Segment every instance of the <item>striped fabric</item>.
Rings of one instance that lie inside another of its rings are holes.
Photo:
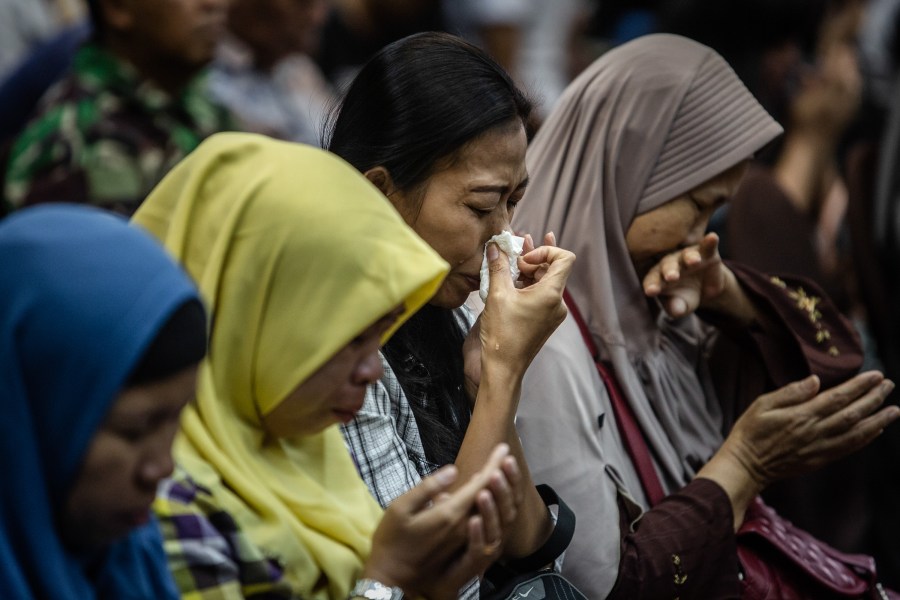
[[[216,504],[209,491],[195,483],[183,470],[178,469],[172,478],[160,486],[154,506],[164,539],[164,545],[170,568],[183,600],[270,600],[295,598],[283,576],[283,571],[277,558],[266,556],[241,532],[233,518]]]

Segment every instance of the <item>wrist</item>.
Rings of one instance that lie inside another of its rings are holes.
[[[381,568],[381,565],[375,564],[372,560],[372,555],[370,559],[364,564],[363,569],[356,582],[364,582],[373,581],[387,588],[403,589],[397,577],[392,576],[389,569]],[[373,552],[376,550],[373,547]]]
[[[480,387],[486,384],[506,387],[516,385],[524,375],[525,369],[521,363],[525,361],[513,361],[496,355],[492,356],[485,350],[482,356],[481,374]]]
[[[701,303],[701,308],[718,314],[728,318],[742,326],[750,326],[756,319],[756,312],[752,302],[743,289],[732,271],[723,265],[725,273],[725,283],[720,294]]]
[[[740,459],[735,453],[727,441],[712,458],[697,474],[697,478],[704,478],[715,482],[723,489],[731,501],[734,518],[734,527],[736,531],[743,522],[744,516],[747,508],[754,498],[762,492],[766,486],[764,479],[748,467],[747,461]]]
[[[403,592],[399,587],[386,585],[379,580],[363,577],[356,581],[355,585],[348,597],[349,600],[401,600],[404,596]]]

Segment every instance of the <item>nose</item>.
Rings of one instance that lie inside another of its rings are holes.
[[[383,376],[384,372],[383,366],[379,355],[377,351],[373,351],[360,360],[353,372],[353,382],[360,385],[365,385],[376,382]]]
[[[512,231],[511,226],[510,212],[506,207],[501,210],[495,210],[493,218],[491,220],[491,230],[489,236],[484,240],[485,242],[492,236],[507,230]]]
[[[156,488],[160,481],[170,476],[174,470],[174,462],[171,450],[173,436],[159,436],[160,440],[155,440],[144,457],[139,467],[138,476],[141,483],[148,488]]]

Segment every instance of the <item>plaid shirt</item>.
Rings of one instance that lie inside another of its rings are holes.
[[[354,458],[361,476],[378,502],[384,507],[419,483],[423,477],[437,468],[425,460],[424,450],[412,409],[391,367],[382,354],[381,359],[385,375],[377,382],[368,386],[363,406],[352,422],[342,426],[342,432]]]
[[[130,215],[169,170],[212,133],[235,128],[230,114],[206,98],[204,77],[195,78],[176,98],[140,76],[134,68],[100,46],[89,42],[75,53],[72,69],[68,76],[51,88],[42,100],[37,114],[13,145],[6,174],[4,193],[8,211],[39,202],[58,201],[89,203]]]
[[[342,427],[342,432],[354,458],[361,476],[378,502],[384,507],[419,483],[423,477],[438,468],[425,459],[424,450],[412,409],[395,374],[383,356],[381,356],[384,374],[380,381],[368,386],[363,407],[357,414],[354,420]],[[479,585],[477,579],[469,583],[460,593],[460,598],[466,600],[477,600],[479,596]]]
[[[173,477],[160,485],[154,507],[159,520],[170,570],[184,600],[269,600],[297,598],[284,578],[284,570],[276,559],[268,557],[243,534],[231,516],[217,505],[207,489],[195,483],[183,469],[177,469]]]
[[[354,420],[342,427],[342,432],[354,458],[361,476],[378,502],[384,507],[419,483],[421,479],[440,467],[426,460],[423,445],[411,406],[394,372],[386,360],[381,356],[384,374],[380,381],[368,386],[363,407],[357,414]],[[477,579],[469,583],[460,593],[460,599],[471,600],[479,599],[479,585]],[[467,332],[474,323],[474,317],[466,306],[456,312],[460,324]]]

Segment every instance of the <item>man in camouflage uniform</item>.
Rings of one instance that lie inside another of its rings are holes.
[[[87,203],[130,215],[169,169],[212,133],[232,128],[228,114],[205,97],[203,77],[198,75],[212,58],[225,26],[229,0],[94,0],[89,3],[95,31],[93,39],[76,53],[70,73],[46,94],[36,115],[13,146],[7,167],[4,191],[7,211],[40,202],[61,201]]]

